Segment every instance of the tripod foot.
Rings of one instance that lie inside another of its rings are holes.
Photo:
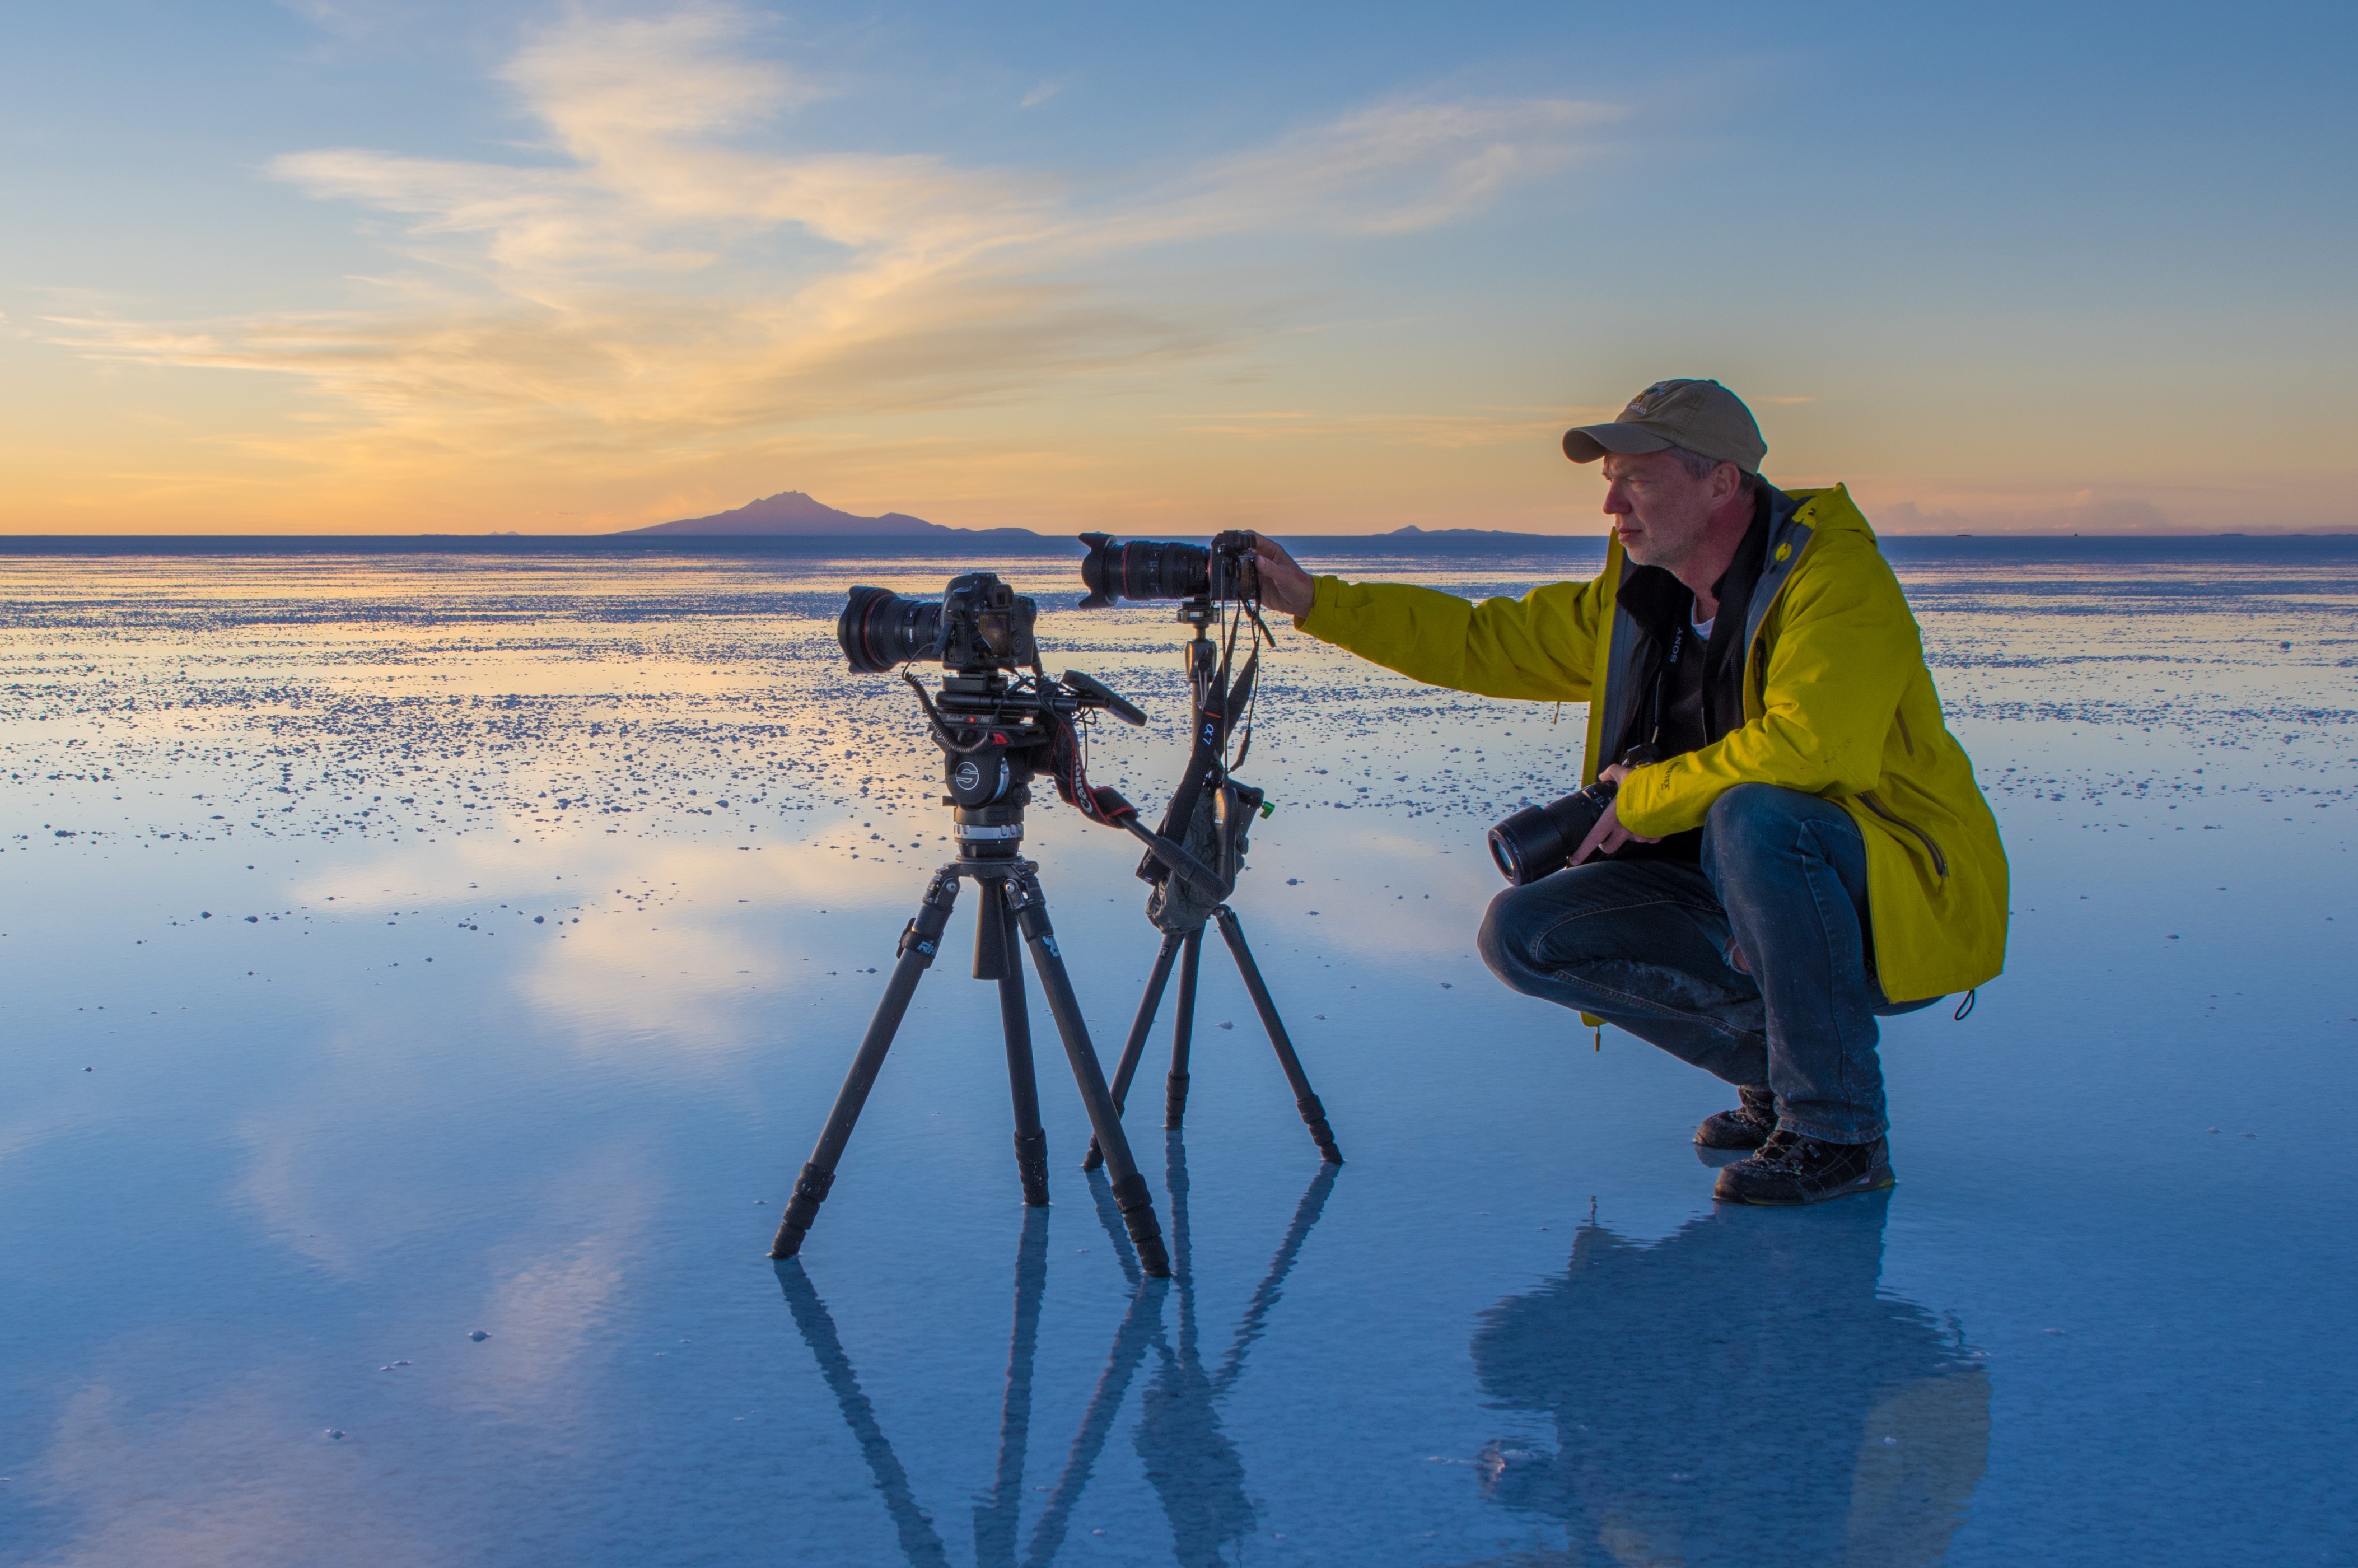
[[[1166,1129],[1176,1130],[1183,1128],[1191,1075],[1184,1071],[1174,1070],[1166,1076]]]
[[[803,1167],[769,1255],[775,1260],[796,1257],[800,1247],[832,1184],[833,1173],[806,1162]]]
[[[1044,1207],[1049,1206],[1047,1165],[1044,1133],[1036,1132],[1028,1134],[1018,1132],[1014,1138],[1021,1181],[1026,1206]]]
[[[1137,1250],[1142,1271],[1151,1278],[1168,1278],[1171,1272],[1170,1260],[1152,1204],[1150,1191],[1144,1177],[1134,1171],[1110,1183],[1110,1191],[1129,1235]]]
[[[1092,1172],[1100,1168],[1104,1162],[1103,1152],[1093,1138],[1088,1146],[1082,1168],[1086,1172]]]
[[[1312,1088],[1233,911],[1224,904],[1214,912],[1289,1083],[1296,1094],[1296,1105],[1325,1162],[1336,1164],[1344,1162],[1320,1100]]]
[[[1338,1165],[1344,1162],[1321,1102],[1314,1093],[1297,1098],[1297,1107],[1320,1152],[1324,1162]]]

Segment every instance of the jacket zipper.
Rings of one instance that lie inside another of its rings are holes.
[[[1938,876],[1944,880],[1948,874],[1948,866],[1945,856],[1931,837],[1921,829],[1890,813],[1876,799],[1872,791],[1866,791],[1857,796],[1874,815],[1913,836],[1923,845],[1931,858]],[[1747,651],[1747,674],[1755,673],[1756,702],[1765,706],[1766,662],[1757,658],[1758,644],[1757,640]],[[1906,749],[1913,755],[1912,740],[1909,733],[1903,714],[1895,711]],[[1785,585],[1780,582],[1777,591],[1780,597]]]
[[[1876,797],[1872,791],[1865,791],[1857,797],[1878,817],[1909,833],[1923,844],[1931,857],[1937,874],[1944,879],[1948,873],[1948,866],[1944,856],[1936,842],[1921,829],[1892,814]]]

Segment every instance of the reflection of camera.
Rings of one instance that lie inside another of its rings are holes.
[[[1208,599],[1221,601],[1257,599],[1259,592],[1255,534],[1249,531],[1228,531],[1217,535],[1209,548],[1174,542],[1134,542],[1125,545],[1104,534],[1085,534],[1079,536],[1089,548],[1082,566],[1082,577],[1092,591],[1078,606],[1083,609],[1109,608],[1123,599]]]
[[[1493,859],[1502,875],[1513,885],[1522,887],[1563,868],[1615,800],[1618,785],[1601,779],[1586,788],[1542,806],[1525,806],[1490,829],[1487,837]],[[1651,745],[1638,745],[1623,754],[1620,764],[1635,769],[1659,760]]]
[[[854,586],[838,622],[838,640],[854,671],[874,673],[914,661],[939,662],[957,673],[1038,668],[1038,650],[1033,634],[1037,608],[1031,598],[1020,595],[993,574],[977,572],[952,579],[940,603],[903,599],[880,587]]]

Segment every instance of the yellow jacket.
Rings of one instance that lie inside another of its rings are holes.
[[[1631,773],[1617,795],[1620,820],[1632,831],[1653,838],[1700,827],[1719,795],[1739,783],[1765,783],[1816,795],[1843,806],[1863,830],[1875,963],[1885,995],[1896,1001],[1932,998],[1985,984],[2002,970],[2007,922],[2008,866],[1995,820],[1963,749],[1947,730],[1914,619],[1868,525],[1843,487],[1790,492],[1796,505],[1773,507],[1767,557],[1748,606],[1723,605],[1721,614],[1745,612],[1744,724],[1704,748]],[[1595,580],[1542,586],[1520,600],[1467,600],[1435,589],[1318,578],[1313,609],[1295,622],[1303,632],[1426,683],[1499,697],[1589,703],[1584,784],[1594,781],[1639,700],[1631,666],[1642,634],[1634,618],[1616,605],[1625,559],[1617,536]]]

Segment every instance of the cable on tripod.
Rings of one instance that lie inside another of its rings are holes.
[[[1044,710],[1044,715],[1051,725],[1050,772],[1060,799],[1080,811],[1087,819],[1109,826],[1120,827],[1137,816],[1135,808],[1109,786],[1092,786],[1087,780],[1085,740],[1073,716]]]
[[[955,738],[955,733],[923,685],[904,668],[898,673],[916,694],[937,743],[948,753],[962,755],[978,752],[991,743],[987,726],[984,733],[972,742],[961,742]]]

